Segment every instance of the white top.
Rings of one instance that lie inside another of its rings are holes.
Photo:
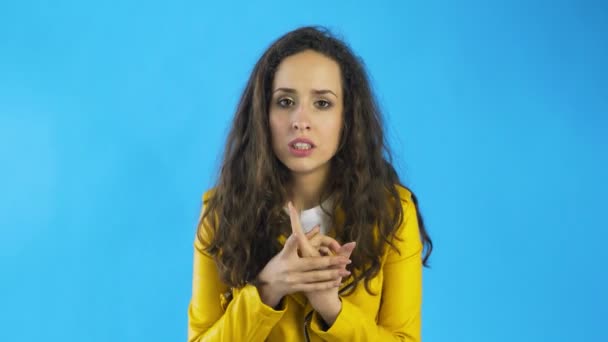
[[[321,225],[321,233],[325,235],[328,231],[330,227],[331,222],[331,218],[321,209],[321,205],[314,206],[315,207],[301,211],[300,214],[300,220],[302,228],[306,234],[308,232],[315,226],[320,223]],[[327,199],[323,204],[324,208],[327,210],[331,208],[330,201],[332,199]],[[289,214],[288,208],[285,205],[284,210]]]

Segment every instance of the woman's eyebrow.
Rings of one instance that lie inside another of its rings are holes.
[[[336,97],[337,98],[339,97],[332,91],[328,89],[324,89],[318,90],[313,89],[312,92],[313,93],[319,95],[321,95],[330,93]]]
[[[332,91],[328,89],[322,89],[316,90],[318,89],[312,89],[311,91],[313,94],[320,95],[331,93],[332,94],[337,98],[339,97]],[[287,93],[291,93],[294,94],[298,92],[295,89],[291,88],[286,88],[282,87],[274,90],[273,93],[277,92],[278,91],[282,91]]]

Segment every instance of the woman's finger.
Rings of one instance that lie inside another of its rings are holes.
[[[289,275],[286,281],[289,285],[293,285],[303,283],[313,283],[334,280],[350,275],[349,271],[342,269],[327,269],[323,270],[315,270],[303,272],[296,273]]]
[[[340,247],[339,251],[335,254],[349,258],[353,251],[356,246],[356,242],[349,242]]]
[[[291,234],[287,239],[283,247],[283,250],[289,253],[290,252],[297,253],[298,246],[298,242],[297,237],[293,234]]]
[[[323,282],[311,283],[301,283],[293,286],[291,290],[294,292],[310,292],[317,291],[326,290],[334,288],[339,287],[341,283],[341,279],[332,280]]]
[[[327,256],[334,255],[330,249],[324,246],[322,246],[318,248],[319,251],[322,256]]]
[[[310,240],[320,232],[320,225],[316,225],[308,232],[304,235],[306,236],[308,240]]]
[[[356,242],[351,242],[341,246],[340,250],[333,255],[341,256],[349,259],[356,245]],[[329,267],[332,269],[345,269],[346,265],[337,265]]]
[[[320,255],[318,251],[313,248],[306,237],[301,226],[298,213],[291,201],[287,203],[290,215],[290,219],[292,228],[292,234],[296,236],[298,243],[299,250],[303,257],[316,256]]]
[[[323,245],[323,235],[319,233],[320,229],[320,225],[316,225],[307,235],[309,242],[312,246],[315,249],[323,256],[331,255],[335,255],[337,250],[332,252],[328,247]]]
[[[341,246],[336,240],[331,237],[322,234],[318,234],[314,236],[309,240],[309,241],[312,246],[317,250],[321,247],[328,247],[335,254],[337,254],[341,247]]]
[[[307,235],[308,239],[309,242],[312,247],[316,249],[321,246],[321,238],[319,238],[323,235],[319,233],[312,235]],[[314,229],[312,230],[317,230],[318,225],[313,228]]]
[[[300,258],[293,266],[291,270],[301,272],[315,270],[321,270],[337,266],[343,267],[351,262],[347,257],[341,256],[316,256],[312,257]]]
[[[293,205],[291,201],[288,202],[288,206],[290,217],[290,221],[292,229],[292,233],[296,235],[300,235],[304,236],[305,234],[301,226],[301,225],[298,212],[294,206]]]

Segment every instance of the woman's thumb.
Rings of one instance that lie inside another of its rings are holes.
[[[341,247],[337,254],[341,256],[344,256],[348,258],[350,257],[356,245],[356,242],[350,242],[341,246]]]

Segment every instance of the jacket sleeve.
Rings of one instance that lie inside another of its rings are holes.
[[[408,200],[403,202],[404,220],[396,235],[402,240],[394,240],[395,246],[400,250],[401,254],[389,247],[383,269],[383,281],[380,306],[376,321],[358,307],[349,301],[348,296],[341,297],[342,308],[333,325],[324,332],[323,328],[322,319],[317,313],[313,314],[310,327],[312,332],[327,341],[400,341],[417,342],[421,341],[422,270],[422,246],[415,206],[411,198],[407,196]]]
[[[234,290],[232,299],[227,306],[222,301],[222,295],[229,289],[220,279],[213,257],[205,252],[204,248],[209,245],[210,239],[209,230],[204,230],[202,236],[202,243],[196,236],[194,244],[193,278],[192,283],[192,295],[188,309],[188,342],[217,341],[264,341],[273,327],[280,320],[287,307],[275,310],[262,302],[256,287],[252,285],[247,285],[240,289]]]

